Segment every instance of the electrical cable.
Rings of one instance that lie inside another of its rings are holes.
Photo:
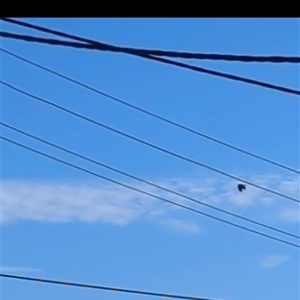
[[[41,278],[28,277],[8,274],[1,274],[0,272],[0,277],[11,279],[22,280],[34,282],[45,283],[57,285],[72,286],[70,287],[88,288],[93,289],[104,290],[113,292],[117,292],[135,294],[144,295],[148,296],[163,297],[175,299],[194,300],[214,300],[212,299],[204,298],[187,296],[172,294],[154,292],[137,290],[120,288],[104,286],[89,284],[78,283],[67,281],[69,282],[63,281],[53,280]]]
[[[267,55],[264,56],[260,55],[239,55],[233,54],[199,53],[191,52],[175,51],[171,51],[152,49],[143,49],[139,48],[123,47],[101,43],[109,49],[108,51],[120,52],[129,53],[136,53],[148,55],[160,56],[176,58],[189,59],[207,60],[220,61],[241,62],[245,62],[250,63],[250,62],[263,63],[300,63],[300,57],[298,56]],[[13,23],[21,26],[32,25],[28,23],[22,22],[8,18],[0,18],[4,21]],[[30,27],[36,29],[38,28]]]
[[[162,190],[183,198],[198,204],[205,206],[220,212],[243,220],[277,232],[295,238],[300,239],[300,236],[265,224],[254,220],[231,212],[217,207],[196,199],[180,193],[174,190],[169,189],[159,185],[130,174],[100,162],[70,150],[53,143],[31,134],[22,130],[0,121],[1,125],[14,131],[43,143],[52,147],[60,150],[72,155],[80,158],[84,160],[118,173],[130,178]]]
[[[289,88],[268,83],[238,76],[226,73],[211,70],[170,60],[155,56],[143,54],[139,54],[131,51],[132,52],[126,52],[128,54],[145,58],[180,67],[198,72],[212,75],[246,83],[275,90],[291,94],[300,95],[300,91]],[[56,35],[72,39],[92,45],[99,50],[103,51],[103,47],[106,51],[109,46],[112,50],[112,46],[103,43],[73,35],[68,34],[58,31],[53,30],[43,27],[34,25],[24,22],[10,19],[6,18],[0,18],[1,19],[6,22],[10,22],[15,24],[29,28]],[[40,43],[41,42],[47,40],[42,38],[26,36],[23,36],[23,40],[27,39],[32,42],[34,38],[38,39]],[[16,33],[14,38],[18,38],[17,37]],[[60,41],[63,43],[69,43],[67,42]],[[119,52],[123,52],[125,51],[117,51]],[[21,38],[21,35],[18,36]],[[57,44],[59,41],[56,41]],[[84,46],[80,46],[81,48]]]
[[[121,99],[114,96],[108,94],[72,78],[67,76],[63,74],[50,69],[37,63],[27,59],[0,47],[0,51],[22,61],[45,71],[49,73],[64,79],[77,85],[103,96],[108,99],[112,100],[118,103],[140,112],[164,122],[186,131],[198,136],[209,140],[231,149],[265,162],[287,170],[295,173],[300,174],[300,171],[297,170],[279,163],[272,160],[250,152],[217,139],[181,124],[142,108],[129,103]]]
[[[300,56],[279,56],[271,55],[267,56],[247,55],[220,54],[202,53],[181,52],[177,51],[173,51],[141,49],[135,48],[115,46],[104,43],[101,43],[103,46],[101,50],[106,51],[127,53],[128,54],[142,54],[147,55],[177,58],[188,59],[206,60],[219,61],[253,63],[291,63],[296,64],[300,63]],[[52,43],[58,45],[73,46],[78,48],[95,49],[99,50],[101,48],[96,48],[92,45],[79,43],[75,43],[58,40],[50,39],[41,39],[25,35],[14,34],[14,33],[2,31],[1,35],[4,37],[20,39],[24,38],[23,39],[27,41],[36,41]]]
[[[207,217],[216,220],[225,224],[230,225],[235,227],[273,240],[279,242],[298,248],[300,248],[300,245],[292,243],[288,241],[266,234],[246,227],[218,217],[205,213],[193,208],[186,206],[156,195],[121,182],[107,177],[94,172],[79,166],[58,158],[22,144],[12,140],[3,136],[0,136],[1,139],[5,141],[14,145],[45,157],[84,172],[97,177],[126,188],[140,193],[148,196],[162,201],[193,212]]]
[[[235,180],[237,180],[249,185],[260,189],[273,194],[295,202],[300,203],[299,199],[289,196],[273,190],[259,185],[230,174],[205,164],[189,158],[171,151],[155,145],[146,141],[104,124],[78,113],[64,107],[42,98],[29,93],[14,86],[1,80],[0,81],[1,84],[17,92],[27,96],[40,102],[48,105],[65,112],[69,114],[77,117],[88,122],[118,134],[145,145],[157,150],[178,158],[184,161],[194,164]]]

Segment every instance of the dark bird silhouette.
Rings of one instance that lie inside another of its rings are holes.
[[[241,191],[246,189],[246,186],[243,184],[238,184],[237,187],[240,192],[243,192]]]

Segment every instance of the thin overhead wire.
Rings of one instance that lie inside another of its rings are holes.
[[[121,99],[106,93],[65,75],[48,68],[30,60],[20,56],[10,51],[4,49],[0,47],[0,51],[17,59],[36,67],[45,71],[75,84],[105,97],[106,98],[128,107],[135,110],[152,117],[176,127],[191,133],[198,136],[209,140],[231,149],[252,157],[281,168],[295,173],[300,174],[300,171],[269,159],[232,145],[217,139],[193,129],[166,118],[147,110],[129,103]]]
[[[154,292],[138,290],[121,288],[112,287],[90,284],[78,283],[67,281],[49,280],[51,279],[39,278],[29,277],[7,274],[1,274],[0,272],[0,277],[11,279],[28,281],[41,283],[45,283],[57,285],[62,285],[71,287],[75,287],[92,289],[103,290],[107,291],[134,294],[149,296],[161,297],[174,299],[195,300],[214,300],[212,299],[179,295],[175,294],[171,294]]]
[[[150,147],[159,151],[175,157],[182,160],[199,166],[205,168],[222,175],[260,189],[273,194],[284,198],[294,202],[300,203],[299,199],[289,196],[265,187],[259,185],[230,174],[226,172],[222,171],[210,166],[176,153],[172,151],[168,150],[146,141],[131,135],[119,130],[106,125],[83,115],[78,113],[59,105],[40,97],[34,95],[18,88],[1,80],[0,81],[1,84],[19,93],[27,96],[40,102],[48,105],[65,112],[69,114],[77,117],[88,122],[125,137]]]
[[[193,212],[207,217],[211,219],[216,220],[225,224],[230,225],[235,227],[255,234],[284,244],[298,248],[300,248],[300,245],[266,234],[232,222],[209,214],[176,202],[167,199],[148,192],[121,182],[107,177],[94,172],[87,169],[71,163],[40,151],[22,144],[10,139],[3,136],[0,136],[1,139],[9,143],[32,152],[48,158],[86,173],[97,177],[107,181],[126,188],[140,193],[159,200]]]
[[[166,59],[159,57],[151,55],[141,54],[134,52],[126,52],[128,54],[140,57],[157,61],[168,64],[202,73],[209,74],[214,76],[221,77],[232,80],[246,83],[279,91],[291,94],[300,95],[300,91],[289,88],[268,83],[238,76],[226,73],[211,70],[175,61]],[[101,51],[104,49],[108,50],[107,47],[113,48],[113,46],[89,39],[83,38],[78,36],[72,35],[59,31],[54,30],[20,21],[14,20],[7,18],[1,18],[3,21],[12,23],[29,28],[48,33],[71,39],[75,40],[92,45],[96,48]],[[22,40],[26,40],[32,42],[35,37],[25,36],[23,34]],[[41,42],[46,39],[36,37]],[[20,34],[18,39],[22,39]],[[116,51],[119,52],[123,52],[125,51]],[[18,37],[15,35],[15,39]],[[60,41],[56,41],[57,44]]]
[[[1,125],[14,131],[38,141],[72,155],[80,158],[84,160],[105,168],[117,173],[146,184],[170,193],[193,202],[210,208],[222,213],[232,216],[251,223],[260,226],[277,232],[295,238],[300,239],[300,236],[265,224],[243,216],[231,212],[217,207],[196,199],[183,194],[176,191],[159,185],[130,174],[90,158],[70,150],[48,141],[17,128],[6,123],[0,122]]]

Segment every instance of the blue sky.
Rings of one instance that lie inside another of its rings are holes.
[[[1,141],[1,265],[3,273],[8,273],[121,287],[228,300],[299,299],[299,250],[180,209],[104,181]],[[126,55],[25,43],[1,38],[2,47],[117,97],[221,140],[292,167],[299,170],[299,97],[283,93],[194,72]],[[249,186],[242,194],[235,189],[238,182],[164,154],[66,114],[17,93],[1,85],[1,117],[4,122],[106,164],[216,206],[299,235],[299,205]],[[115,128],[226,172],[299,199],[299,179],[297,175],[236,152],[151,118],[1,53],[1,79],[33,94],[47,99]],[[123,46],[195,52],[264,55],[300,55],[300,19],[109,19],[26,19],[30,22],[105,42]],[[95,291],[1,279],[2,299],[83,299],[138,299],[144,296]],[[300,80],[299,65],[277,64],[254,64],[188,61],[200,66],[298,89]],[[98,173],[164,197],[257,230],[263,230],[256,226],[229,217],[114,173],[2,128],[2,135]],[[24,34],[46,35],[1,22],[1,30]]]

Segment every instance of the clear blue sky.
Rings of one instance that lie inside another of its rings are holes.
[[[1,265],[4,273],[171,293],[218,299],[239,300],[295,300],[299,299],[299,250],[174,207],[109,183],[1,141]],[[299,97],[283,93],[194,72],[126,55],[26,43],[2,38],[2,47],[126,101],[198,130],[201,132],[299,170]],[[184,162],[68,115],[1,86],[1,121],[139,177],[178,191],[216,206],[294,233],[299,234],[299,205],[249,186],[242,194],[237,191],[235,181],[194,165]],[[211,166],[299,199],[299,179],[297,175],[230,150],[132,110],[1,53],[1,76],[2,80],[118,129]],[[259,55],[300,55],[300,19],[108,19],[26,19],[30,22],[116,45],[146,48],[198,52]],[[3,300],[70,299],[146,299],[145,296],[131,295],[1,279],[1,296]],[[188,61],[200,66],[298,89],[300,80],[299,65],[277,64],[254,64]],[[257,230],[263,229],[191,203],[68,155],[3,128],[2,135],[99,173],[209,213]],[[2,30],[25,34],[45,35],[2,22]],[[296,238],[288,240],[297,243]]]

